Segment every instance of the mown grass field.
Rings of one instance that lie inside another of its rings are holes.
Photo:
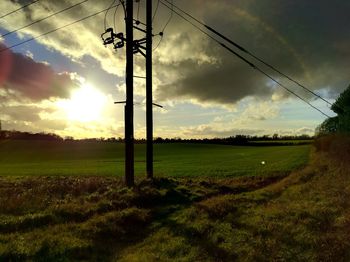
[[[134,189],[124,188],[122,178],[107,176],[54,176],[0,177],[0,261],[269,261],[350,261],[350,138],[319,142],[313,150],[309,161],[305,167],[285,175],[245,176],[222,178],[195,177],[187,178],[158,178],[154,180],[139,180]]]
[[[173,143],[175,144],[155,144],[154,151],[155,156],[154,168],[157,176],[178,177],[228,177],[248,175],[284,174],[302,166],[307,162],[310,149],[310,145],[289,146],[235,146],[221,145]],[[68,141],[64,142],[46,141],[2,140],[0,144],[0,176],[28,176],[39,175],[50,176],[54,175],[105,176],[124,176],[124,145],[120,143],[102,142],[80,142]],[[135,149],[135,174],[142,177],[145,173],[145,144],[136,144]],[[265,161],[265,165],[260,164]]]

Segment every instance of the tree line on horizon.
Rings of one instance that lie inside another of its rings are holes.
[[[274,142],[278,141],[297,140],[312,140],[314,136],[310,136],[306,134],[300,135],[282,135],[274,134],[272,135],[253,136],[249,135],[238,135],[221,138],[182,138],[178,137],[172,138],[168,138],[156,137],[154,140],[155,143],[177,143],[181,142],[192,143],[203,143],[226,144],[246,144],[253,141],[270,141]],[[100,142],[124,142],[124,139],[120,137],[116,138],[115,137],[105,138],[103,137],[99,138],[95,138],[75,139],[69,136],[64,138],[56,134],[52,133],[47,133],[43,132],[37,133],[26,132],[11,130],[4,130],[0,132],[0,140],[33,140],[56,141],[63,141]],[[135,143],[146,143],[146,139],[135,139]]]

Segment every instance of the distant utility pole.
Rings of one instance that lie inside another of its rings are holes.
[[[152,36],[153,38],[152,29],[152,0],[146,0],[146,138],[147,142],[146,149],[146,169],[148,178],[153,178],[153,112],[152,89]]]
[[[133,51],[134,47],[133,26],[133,0],[126,0],[126,64],[126,94],[125,117],[125,175],[126,185],[131,188],[134,184],[134,128],[133,119],[134,115],[133,108],[133,57],[134,53]]]

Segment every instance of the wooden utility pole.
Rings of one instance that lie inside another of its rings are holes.
[[[127,187],[132,187],[134,184],[134,129],[133,118],[134,116],[133,107],[133,46],[134,39],[133,38],[133,0],[126,0],[126,94],[125,117],[125,179]]]
[[[152,89],[152,0],[146,0],[146,137],[147,143],[146,148],[146,169],[148,178],[153,178],[153,112]]]

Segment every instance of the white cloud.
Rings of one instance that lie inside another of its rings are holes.
[[[255,132],[274,132],[278,130],[275,126],[268,128],[266,122],[274,120],[279,121],[281,101],[285,101],[289,94],[260,75],[175,15],[167,28],[162,43],[154,53],[154,89],[155,101],[168,107],[169,111],[160,111],[168,115],[176,115],[168,112],[183,102],[201,106],[201,110],[219,107],[228,113],[224,116],[216,117],[208,116],[207,123],[188,127],[179,120],[171,125],[162,125],[157,129],[158,135],[170,136],[187,133],[221,135],[238,131]],[[306,24],[310,27],[300,31],[286,26],[293,24],[303,26],[310,13],[305,1],[292,6],[299,6],[296,10],[288,9],[288,1],[279,3],[272,1],[204,1],[200,2],[179,0],[176,4],[187,10],[200,19],[213,26],[265,59],[312,88],[316,90],[323,88],[332,92],[324,92],[325,96],[333,96],[343,87],[349,65],[346,58],[348,37],[343,28],[346,9],[339,8],[339,15],[332,13],[325,0],[319,0],[319,14],[331,12],[331,14]],[[103,31],[104,13],[36,40],[40,44],[51,50],[56,51],[85,67],[84,58],[91,57],[96,60],[105,72],[123,77],[125,70],[125,49],[115,52],[112,47],[104,48],[100,36]],[[19,127],[21,121],[13,115],[26,107],[29,112],[37,113],[35,107],[41,110],[38,114],[41,120],[35,121],[24,121],[22,126],[51,130],[55,123],[58,132],[65,134],[71,132],[78,135],[87,132],[94,135],[93,127],[105,134],[118,132],[123,121],[123,110],[113,105],[113,99],[109,97],[110,106],[104,116],[104,122],[97,122],[87,126],[67,121],[62,113],[54,104],[51,93],[38,97],[40,101],[33,107],[33,102],[23,101],[24,97],[10,88],[6,90],[0,89],[0,107],[8,107],[6,117]],[[103,9],[110,5],[110,0],[90,1],[68,11],[21,31],[19,36],[23,39],[41,34]],[[8,30],[12,30],[78,2],[71,0],[63,1],[40,1],[24,10],[6,18],[1,26]],[[156,34],[169,16],[169,11],[161,5],[154,24]],[[135,100],[142,102],[145,94],[143,79],[135,79]],[[12,10],[19,7],[19,3],[12,1],[0,1],[0,10]],[[144,58],[135,58],[135,74],[144,75]],[[289,129],[281,129],[280,132],[309,132],[307,124]],[[119,31],[124,28],[123,15],[119,7],[116,20]],[[62,73],[68,75],[72,81],[80,82],[80,76],[69,73]],[[136,131],[138,136],[144,136],[144,129],[141,124]],[[113,24],[113,12],[109,12],[107,25]],[[116,88],[125,93],[125,84],[121,81]],[[328,29],[324,33],[327,37],[317,33],[319,28]],[[333,34],[335,27],[344,33]],[[300,91],[299,87],[293,85],[291,89]],[[34,57],[28,49],[27,57]],[[307,98],[310,98],[308,94],[300,93]],[[318,23],[326,23],[322,28]],[[23,93],[29,90],[22,88]],[[271,10],[276,11],[273,16]]]
[[[33,59],[34,59],[34,56],[32,52],[28,50],[27,49],[25,55],[30,58]]]

